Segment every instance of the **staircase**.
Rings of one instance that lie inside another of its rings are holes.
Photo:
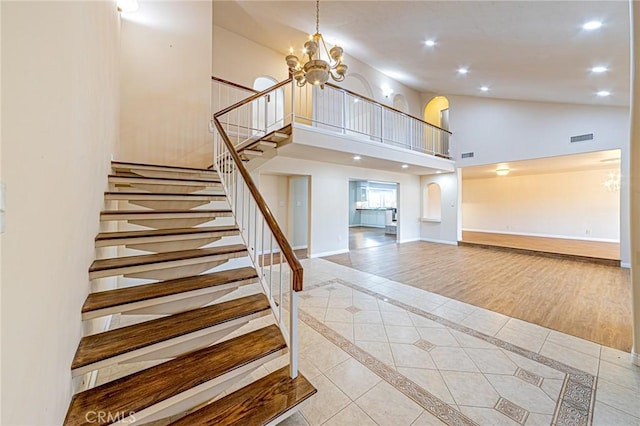
[[[90,293],[82,308],[82,320],[87,321],[112,316],[130,324],[81,338],[70,372],[75,377],[106,369],[131,368],[129,363],[144,363],[140,370],[78,393],[72,397],[64,425],[151,423],[189,425],[211,424],[220,425],[234,424],[249,425],[275,424],[297,411],[317,390],[297,371],[296,310],[296,290],[301,289],[301,269],[296,259],[292,259],[271,219],[260,213],[259,202],[239,190],[241,180],[235,172],[226,171],[222,180],[216,171],[141,164],[114,162],[109,191],[105,195],[106,205],[118,206],[100,213],[101,222],[118,222],[118,232],[99,233],[95,240],[97,252],[117,252],[118,256],[96,259],[89,269],[90,280],[117,279],[120,284],[116,289]],[[289,365],[249,382],[261,366],[289,353]],[[257,149],[269,142],[265,140],[250,148]]]

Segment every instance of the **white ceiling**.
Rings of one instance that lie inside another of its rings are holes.
[[[445,94],[484,96],[499,98],[604,105],[629,105],[629,21],[627,1],[326,1],[320,2],[320,30],[329,42],[338,40],[345,50],[345,60],[354,57],[419,91]],[[315,1],[222,1],[214,0],[214,24],[239,34],[285,55],[290,47],[301,48],[308,35],[315,30]],[[581,28],[582,23],[594,19],[602,20],[603,25],[600,29],[589,32]],[[604,74],[594,75],[588,70],[595,65],[606,65],[610,70]],[[613,94],[607,98],[597,98],[594,93],[600,90],[608,90]],[[457,76],[456,69],[461,66],[470,67],[467,76]],[[426,47],[422,42],[431,37],[437,41],[436,47]],[[483,95],[479,90],[482,85],[490,86],[490,91]]]
[[[495,169],[507,167],[510,171],[508,176],[517,176],[538,174],[557,173],[584,170],[620,170],[620,149],[610,150],[537,159],[511,162],[467,167],[462,169],[463,179],[471,179],[492,178],[496,177]]]

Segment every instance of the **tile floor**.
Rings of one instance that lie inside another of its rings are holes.
[[[285,425],[485,425],[548,425],[553,424],[640,425],[640,368],[631,364],[626,353],[502,315],[320,259],[303,260],[305,271],[305,291],[299,294],[300,370],[320,391],[301,411],[285,421]],[[278,366],[278,360],[265,367],[269,372]]]
[[[319,391],[300,411],[284,421],[283,425],[472,425],[640,425],[640,368],[630,364],[629,354],[412,287],[320,259],[304,259],[305,290],[299,294],[299,314],[300,370]],[[286,356],[268,363],[234,386],[229,392],[288,363]],[[131,363],[125,367],[113,367],[100,372],[98,382],[111,380],[141,367]],[[228,337],[262,326],[273,320],[269,317],[252,322]],[[116,317],[113,325],[122,326],[136,320]],[[243,294],[259,291],[257,284],[240,288]]]

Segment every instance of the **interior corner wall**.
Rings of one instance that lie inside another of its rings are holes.
[[[1,41],[2,45],[2,179],[6,184],[6,230],[2,238],[3,249],[1,263],[2,285],[2,425],[41,425],[62,424],[72,395],[71,362],[82,334],[81,308],[90,288],[88,269],[95,256],[94,238],[99,230],[99,213],[103,206],[103,192],[106,188],[109,163],[118,136],[119,104],[119,18],[113,1],[69,2],[2,2]]]
[[[262,76],[268,76],[280,81],[288,79],[288,72],[283,55],[269,48],[254,42],[216,25],[213,25],[212,38],[212,70],[214,76],[252,88],[256,78]]]
[[[117,160],[171,165],[205,167],[212,163],[212,136],[209,132],[211,87],[211,56],[212,2],[208,1],[141,1],[137,12],[123,16],[120,52],[122,73],[121,86],[121,128],[117,154]]]
[[[431,183],[437,183],[441,189],[441,218],[439,222],[423,221],[420,226],[420,236],[422,240],[450,244],[457,244],[458,236],[458,178],[457,173],[448,173],[428,175],[421,177],[421,190],[420,199],[423,203],[426,196],[427,186]],[[421,211],[421,217],[425,214]]]
[[[399,242],[411,241],[420,239],[419,217],[420,213],[420,177],[415,175],[339,165],[336,164],[278,156],[258,168],[261,174],[278,174],[311,176],[310,239],[310,256],[314,257],[349,251],[349,179],[382,181],[399,183]]]
[[[289,77],[285,61],[286,52],[279,52],[250,40],[224,28],[213,25],[213,54],[212,59],[213,75],[251,88],[255,79],[260,76],[269,76],[281,81]],[[393,107],[393,96],[386,98],[382,95],[381,86],[387,86],[394,90],[394,94],[401,94],[406,98],[409,108],[409,113],[419,118],[423,116],[420,93],[387,76],[374,68],[350,56],[346,51],[345,59],[349,67],[348,74],[358,74],[366,80],[372,89],[374,100]],[[306,40],[302,37],[301,44]],[[331,81],[339,86],[342,84]],[[290,46],[284,46],[286,50]]]
[[[485,178],[464,180],[462,193],[463,201],[463,230],[503,233],[511,233],[528,235],[616,242],[620,240],[620,193],[608,191],[603,184],[611,170],[591,170]]]

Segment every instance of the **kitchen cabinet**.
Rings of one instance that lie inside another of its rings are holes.
[[[387,220],[387,214],[388,210],[374,209],[357,209],[360,213],[360,222],[361,226],[377,227],[384,228],[386,224]]]

